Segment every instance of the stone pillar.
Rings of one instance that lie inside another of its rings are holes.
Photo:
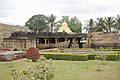
[[[9,43],[8,47],[10,47],[11,43],[10,45],[10,40],[7,42],[9,42],[8,45]]]
[[[36,44],[39,44],[39,38],[36,38]]]
[[[67,38],[65,38],[65,42],[67,42]]]
[[[47,39],[45,37],[44,42],[45,40],[45,44],[47,44]]]
[[[36,38],[34,39],[32,39],[32,46],[36,48]]]
[[[50,43],[49,40],[51,39],[47,39],[47,43],[49,44]]]
[[[14,48],[13,43],[14,41],[12,39],[11,43],[11,47]]]
[[[26,50],[26,40],[24,40],[24,47]]]
[[[73,38],[73,43],[77,43],[76,38]]]
[[[12,47],[12,43],[10,39],[9,43],[10,41],[9,46],[10,47]]]
[[[57,42],[58,40],[56,37],[55,40],[55,44],[59,43]]]
[[[87,38],[86,41],[86,42],[88,46],[89,48],[91,44],[91,38]]]

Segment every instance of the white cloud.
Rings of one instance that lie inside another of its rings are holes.
[[[24,24],[32,15],[39,14],[43,14],[48,15],[53,14],[60,18],[60,16],[68,15],[69,16],[75,16],[79,17],[79,18],[83,23],[86,19],[87,20],[90,18],[96,18],[102,16],[115,16],[120,13],[120,4],[119,6],[120,1],[118,0],[0,0],[0,21],[5,22],[13,23],[15,24],[24,25]]]

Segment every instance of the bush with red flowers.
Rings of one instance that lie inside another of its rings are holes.
[[[37,61],[40,57],[40,55],[37,49],[33,47],[30,47],[27,51],[26,57],[28,58],[26,59],[30,59],[34,62]]]

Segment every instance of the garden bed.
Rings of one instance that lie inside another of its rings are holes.
[[[24,51],[3,51],[5,52],[0,52],[0,61],[10,61],[23,58],[25,53]]]

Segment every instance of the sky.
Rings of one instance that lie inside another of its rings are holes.
[[[91,19],[96,19],[98,17],[102,17],[107,16],[105,17],[112,16],[118,16],[116,15],[120,14],[120,0],[0,0],[0,22],[5,23],[19,25],[24,25],[26,21],[34,15],[39,14],[43,14],[47,16],[51,14],[53,14],[57,16],[57,19],[55,20],[60,20],[61,18],[61,16],[68,16],[72,17],[74,16],[78,17],[80,21],[81,21],[83,25],[85,21]]]

